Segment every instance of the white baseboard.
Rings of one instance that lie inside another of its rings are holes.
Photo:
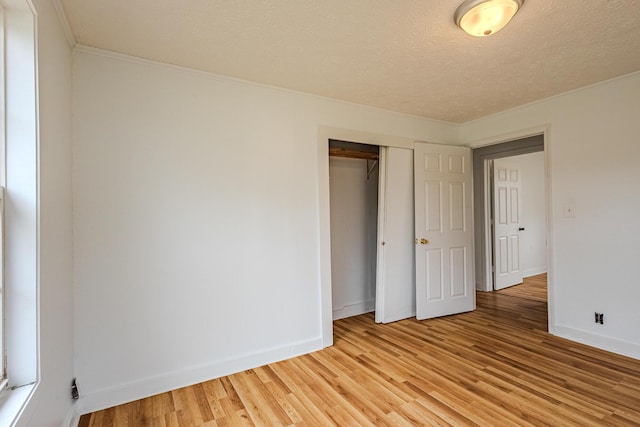
[[[523,271],[523,276],[524,278],[533,276],[545,273],[547,272],[547,268],[546,266],[542,266],[540,267],[532,268],[524,270]]]
[[[250,369],[294,357],[314,351],[322,349],[322,341],[319,337],[313,339],[290,344],[270,349],[262,352],[254,353],[230,359],[221,360],[199,366],[195,366],[153,377],[127,383],[82,395],[77,403],[75,412],[78,416],[158,394]]]
[[[476,290],[482,292],[489,292],[493,291],[493,284],[492,280],[487,282],[476,282]]]
[[[555,325],[553,328],[553,334],[557,336],[614,353],[640,360],[640,345],[633,343],[608,337],[577,329],[561,325]]]
[[[370,312],[375,311],[375,299],[369,300],[347,305],[337,308],[333,308],[333,320],[336,320]]]
[[[77,427],[79,423],[80,415],[77,411],[77,406],[75,403],[70,409],[62,425],[64,426],[73,427]]]

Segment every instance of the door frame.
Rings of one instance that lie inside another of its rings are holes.
[[[534,127],[515,131],[507,134],[499,135],[472,142],[467,144],[470,148],[475,149],[513,142],[531,137],[542,137],[542,145],[544,154],[546,219],[545,223],[547,248],[547,290],[548,312],[548,331],[553,334],[556,316],[555,311],[555,287],[554,260],[552,186],[551,161],[550,124],[544,124]],[[476,234],[475,244],[476,260],[476,289],[482,291],[491,291],[493,287],[493,280],[491,272],[491,258],[486,255],[491,248],[489,240],[492,236],[490,223],[487,227],[487,209],[491,209],[490,200],[486,197],[486,193],[489,189],[489,174],[484,166],[485,160],[492,158],[506,157],[540,151],[539,149],[535,149],[519,147],[512,150],[507,149],[494,157],[480,158],[478,162],[474,155],[474,194],[475,206],[483,209],[476,209],[474,218]],[[482,164],[481,179],[477,179],[477,170],[478,163]]]
[[[331,263],[330,215],[329,166],[329,140],[339,140],[372,145],[412,149],[413,151],[416,140],[409,138],[378,134],[325,126],[319,126],[317,143],[318,177],[318,222],[319,226],[318,245],[320,293],[320,339],[322,348],[333,346],[333,329]],[[386,286],[383,282],[380,286]]]
[[[514,137],[494,143],[470,147],[475,150],[483,148],[484,153],[473,151],[474,197],[474,204],[478,207],[474,213],[475,233],[475,241],[476,289],[482,291],[493,291],[492,258],[487,255],[491,253],[493,235],[490,220],[492,207],[490,194],[492,177],[488,165],[490,160],[535,152],[545,151],[543,133],[521,137]],[[545,157],[545,171],[547,162]]]
[[[333,329],[331,283],[330,211],[329,206],[329,166],[328,145],[330,139],[342,140],[374,145],[414,149],[415,139],[323,126],[318,126],[317,153],[318,181],[318,246],[320,294],[320,341],[323,348],[333,345]],[[554,259],[552,190],[550,124],[543,124],[538,126],[470,142],[465,145],[473,149],[499,144],[528,137],[542,135],[545,161],[546,225],[547,248],[548,332],[555,334],[555,278]],[[484,225],[476,223],[474,240],[476,257],[485,257],[485,251],[481,249],[484,242]],[[481,263],[476,259],[476,286],[478,274],[485,275],[484,258]],[[474,199],[478,196],[476,183],[474,178]],[[475,208],[474,215],[484,210]],[[483,179],[477,184],[482,188]],[[473,205],[479,206],[474,200]]]
[[[387,194],[386,189],[387,185],[386,181],[387,177],[387,150],[384,145],[379,147],[378,174],[378,203],[377,222],[376,261],[375,308],[375,319],[376,323],[381,323],[380,319],[384,318],[385,291],[386,287],[385,252],[381,246],[384,245],[386,214],[387,200],[386,202]]]

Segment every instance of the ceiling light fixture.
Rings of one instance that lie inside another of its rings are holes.
[[[512,18],[523,5],[524,0],[466,0],[459,6],[454,15],[454,20],[457,26],[458,26],[470,35],[482,37],[493,34],[503,28]]]

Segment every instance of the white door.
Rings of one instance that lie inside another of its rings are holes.
[[[498,290],[523,282],[523,275],[520,263],[520,242],[521,182],[520,170],[510,165],[508,159],[495,159],[493,163],[493,180],[494,192],[493,196],[494,242],[493,250],[494,254],[494,289]]]
[[[378,242],[376,276],[376,298],[375,321],[379,323],[387,323],[415,316],[415,298],[414,233],[413,150],[389,147],[380,147],[378,205]]]
[[[416,316],[419,320],[475,310],[475,292],[473,264],[473,231],[471,171],[471,152],[470,148],[430,144],[416,143],[414,152],[415,212],[416,292]]]

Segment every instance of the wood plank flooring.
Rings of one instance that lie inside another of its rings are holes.
[[[332,426],[468,426],[607,426],[640,425],[640,361],[616,355],[552,336],[547,333],[547,302],[539,301],[541,291],[523,288],[477,295],[478,308],[475,312],[425,321],[407,320],[377,326],[371,313],[334,322],[335,345],[321,351],[184,388],[84,416],[80,420],[80,427],[119,426]]]
[[[542,302],[546,302],[548,297],[547,290],[547,273],[542,274],[525,278],[522,284],[506,288],[497,292],[501,295],[507,295],[519,297],[527,299],[531,299]]]

